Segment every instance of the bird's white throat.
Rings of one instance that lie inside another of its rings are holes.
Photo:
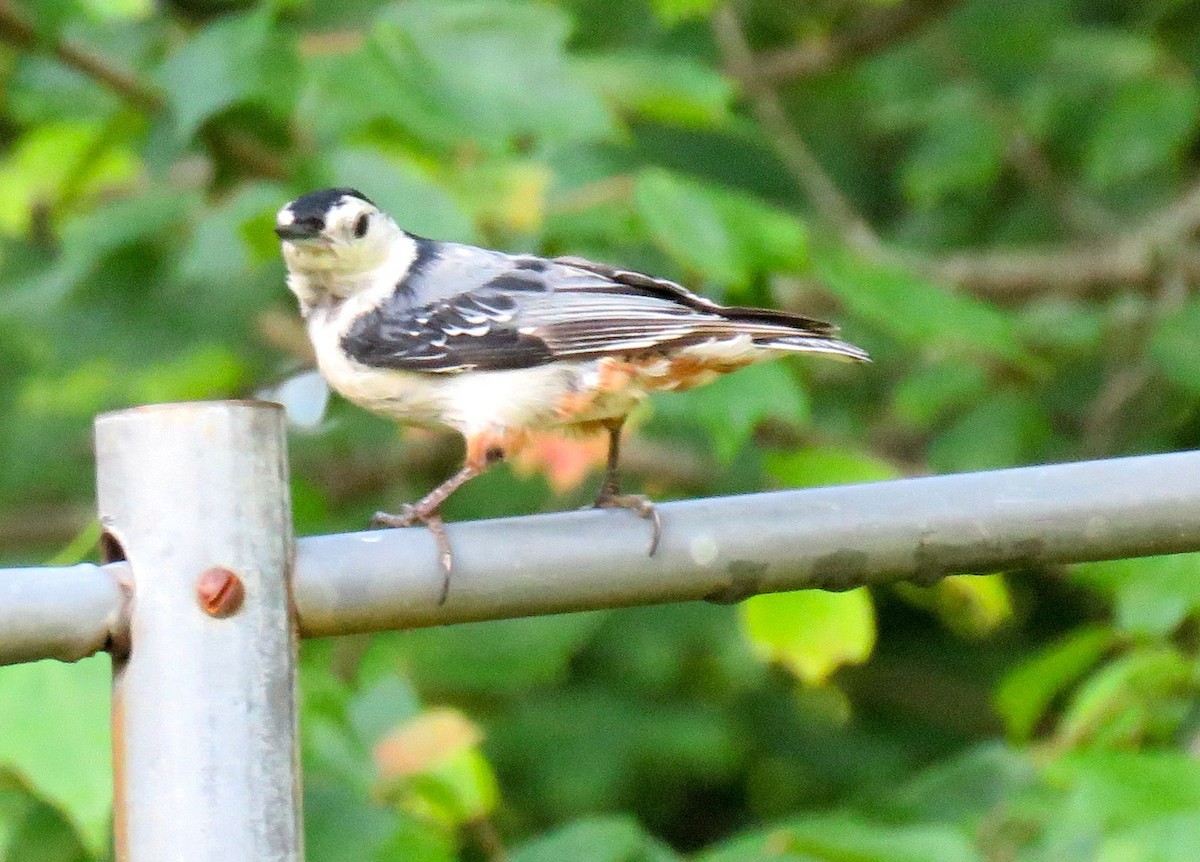
[[[387,298],[411,268],[417,257],[418,247],[414,239],[390,223],[389,230],[379,230],[378,242],[354,245],[323,242],[283,242],[283,254],[288,271],[287,285],[299,300],[302,313],[307,316],[313,308],[354,297],[360,301],[355,304],[375,304]]]

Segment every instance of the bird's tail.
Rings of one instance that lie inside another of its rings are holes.
[[[764,348],[788,352],[825,354],[851,361],[862,362],[871,362],[869,354],[857,346],[828,335],[820,334],[808,335],[797,334],[765,339],[755,339],[756,345]]]

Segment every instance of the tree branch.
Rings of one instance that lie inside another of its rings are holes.
[[[754,76],[763,82],[776,84],[826,73],[844,65],[886,49],[918,31],[942,12],[952,8],[960,0],[911,0],[898,5],[885,7],[864,15],[847,28],[807,40],[797,45],[756,55],[752,67]]]
[[[167,109],[167,99],[158,89],[117,68],[107,59],[63,39],[43,39],[34,26],[7,0],[0,0],[0,42],[26,53],[48,53],[70,68],[89,78],[143,112],[152,114]],[[231,130],[215,130],[210,139],[212,146],[244,165],[255,175],[283,180],[291,174],[289,168],[279,156],[251,136]]]
[[[994,298],[1013,298],[1049,289],[1062,293],[1083,293],[1110,287],[1132,284],[1151,284],[1163,270],[1173,270],[1190,281],[1200,281],[1200,244],[1192,241],[1192,236],[1200,227],[1200,185],[1199,181],[1178,200],[1143,218],[1139,225],[1107,241],[1029,251],[990,251],[954,254],[934,259],[913,258],[905,261],[915,269],[933,278],[950,282],[982,295]]]
[[[754,70],[755,60],[736,15],[730,7],[726,5],[718,8],[713,17],[713,31],[728,71],[742,86],[753,112],[797,183],[823,218],[836,228],[848,244],[865,252],[879,254],[881,243],[866,220],[860,215],[826,172],[788,118],[777,94],[771,86],[756,76]]]
[[[1017,129],[1010,143],[1010,158],[1033,185],[1045,185],[1072,226],[1079,232],[1106,237],[1080,244],[1031,250],[964,252],[936,257],[887,248],[826,172],[788,118],[769,76],[755,69],[756,60],[734,11],[728,5],[718,8],[713,18],[713,31],[729,74],[739,82],[755,116],[796,182],[821,217],[837,230],[845,243],[876,260],[905,266],[932,279],[950,283],[991,299],[1016,299],[1035,292],[1084,293],[1136,284],[1150,284],[1166,268],[1190,280],[1200,281],[1200,244],[1189,241],[1200,227],[1200,182],[1175,202],[1145,217],[1139,225],[1119,232],[1112,216],[1079,197],[1059,179],[1035,143]],[[879,16],[902,15],[912,28],[951,4],[946,0],[913,1]],[[862,47],[880,44],[860,35],[853,43]]]
[[[142,110],[152,112],[164,107],[165,101],[161,93],[139,81],[129,74],[113,67],[104,59],[80,47],[59,39],[46,42],[41,38],[32,24],[20,15],[8,0],[0,0],[0,40],[21,51],[30,53],[49,52],[65,65],[94,80],[109,90]]]

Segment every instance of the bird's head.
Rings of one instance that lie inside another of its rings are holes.
[[[406,265],[402,258],[409,255],[412,241],[393,221],[362,193],[350,188],[329,188],[308,193],[286,204],[277,212],[275,230],[282,242],[282,253],[289,272],[288,284],[305,306],[316,306],[324,298],[342,299],[370,286],[389,276],[388,270]]]

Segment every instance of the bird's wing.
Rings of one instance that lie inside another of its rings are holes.
[[[724,307],[668,281],[568,257],[551,261],[534,258],[512,258],[512,267],[484,283],[425,305],[413,305],[410,292],[358,318],[343,338],[343,346],[354,359],[369,366],[438,373],[525,368],[561,359],[583,359],[609,355],[635,355],[742,336],[766,346],[834,353],[865,359],[861,352],[835,339],[830,325],[808,318],[770,310]]]

